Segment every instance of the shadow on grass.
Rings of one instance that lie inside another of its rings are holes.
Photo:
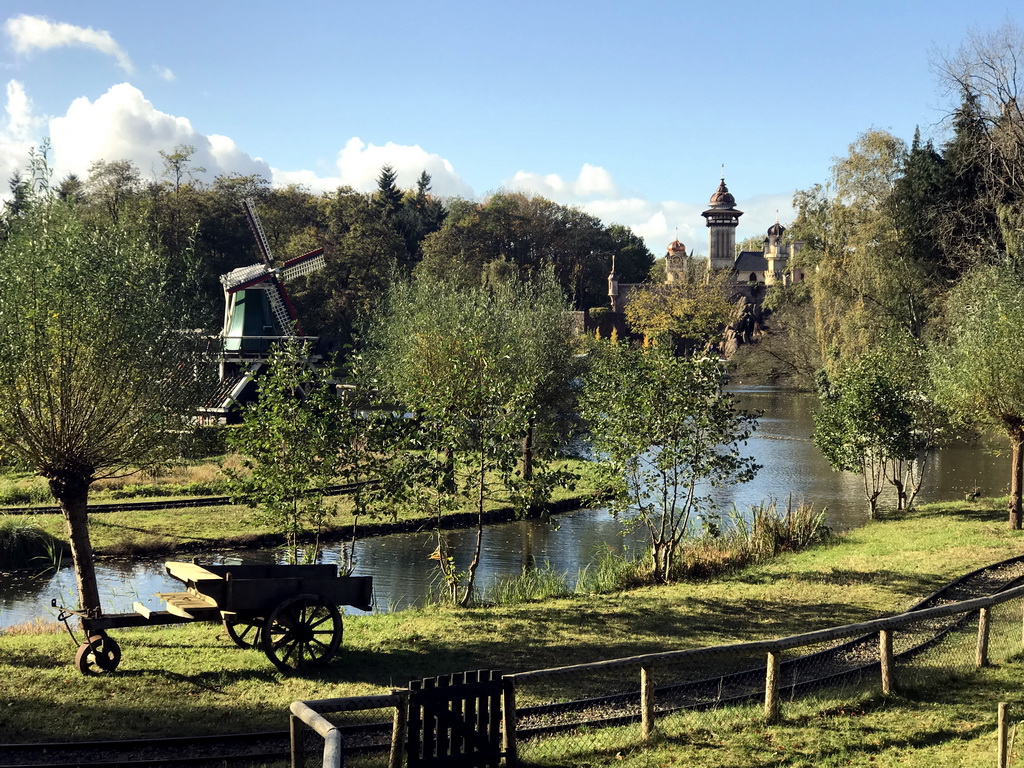
[[[742,582],[750,584],[767,584],[778,580],[787,579],[801,583],[837,586],[872,585],[883,585],[902,596],[923,598],[949,582],[948,574],[930,573],[909,573],[904,571],[882,570],[830,569],[826,571],[815,572],[797,571],[777,571],[741,577]]]

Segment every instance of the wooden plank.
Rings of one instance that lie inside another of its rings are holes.
[[[200,565],[188,562],[172,561],[166,561],[165,568],[168,574],[177,579],[184,582],[207,580],[221,580],[223,577],[206,569]]]
[[[220,614],[215,603],[201,596],[188,592],[180,592],[178,593],[157,593],[156,596],[166,602],[168,611],[173,614],[188,619],[209,618],[212,613]]]
[[[409,685],[410,697],[407,738],[408,763],[411,767],[421,762],[422,739],[422,708],[418,703],[414,703],[415,696],[422,688],[421,681],[411,681]]]
[[[134,611],[142,616],[146,619],[150,619],[152,612],[148,607],[137,601],[135,601],[132,606]]]

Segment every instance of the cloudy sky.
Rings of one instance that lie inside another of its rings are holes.
[[[5,110],[0,119],[0,182],[25,165],[29,149],[49,137],[56,175],[86,174],[92,161],[130,159],[149,177],[160,173],[159,151],[190,143],[207,175],[261,173],[276,184],[300,183],[317,192],[343,184],[369,191],[384,163],[397,168],[400,184],[409,188],[423,169],[432,175],[435,193],[479,199],[499,189],[521,190],[582,207],[607,222],[631,226],[659,256],[676,232],[689,247],[707,253],[702,212],[723,171],[742,211],[739,238],[763,232],[779,216],[788,223],[793,191],[826,180],[831,162],[864,130],[881,127],[909,140],[915,128],[941,141],[949,105],[932,67],[937,55],[954,51],[969,30],[990,32],[1007,20],[1024,24],[1018,3],[951,0],[860,0],[856,3],[653,0],[519,0],[512,2],[217,2],[182,0],[176,3],[7,0],[0,23],[0,58]]]

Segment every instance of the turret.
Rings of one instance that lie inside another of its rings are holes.
[[[703,212],[709,232],[709,267],[717,269],[732,269],[735,262],[735,233],[739,218],[744,213],[735,208],[735,199],[726,186],[723,174],[718,187],[709,202],[709,209]]]

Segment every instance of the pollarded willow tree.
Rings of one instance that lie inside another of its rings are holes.
[[[1024,349],[1019,341],[1024,326],[1024,279],[1018,266],[980,266],[967,275],[953,290],[947,300],[946,323],[942,337],[932,348],[932,370],[940,400],[965,421],[987,423],[1000,429],[1008,438],[1011,448],[1011,471],[1008,509],[1010,526],[1014,529],[1022,528],[1022,496],[1024,492]]]
[[[613,491],[611,509],[632,514],[632,524],[646,528],[651,545],[652,571],[656,580],[666,583],[672,577],[674,556],[695,523],[714,512],[713,488],[752,479],[758,467],[752,458],[741,456],[741,448],[756,426],[753,416],[736,411],[731,394],[722,390],[726,379],[725,363],[716,357],[677,357],[662,345],[636,350],[624,344],[607,343],[600,346],[586,380],[582,402],[591,432],[591,443]]]
[[[43,184],[37,186],[26,209],[8,219],[9,233],[0,246],[5,277],[0,282],[0,440],[3,450],[46,478],[66,521],[82,610],[95,614],[101,612],[88,527],[87,507],[90,485],[99,478],[129,473],[165,458],[181,430],[189,428],[189,415],[205,385],[199,376],[199,335],[181,330],[182,318],[188,317],[181,284],[167,279],[167,257],[145,239],[143,222],[125,213],[117,226],[90,223],[75,204],[50,195]]]

